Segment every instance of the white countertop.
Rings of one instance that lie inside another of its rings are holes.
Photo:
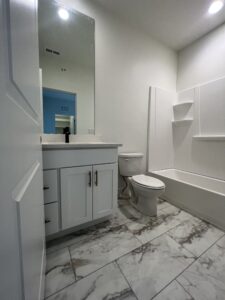
[[[69,149],[67,150],[74,149],[88,149],[107,148],[117,148],[123,145],[122,144],[105,142],[95,141],[91,142],[73,142],[69,143],[61,142],[46,142],[42,143],[42,149],[45,150],[52,150],[59,149],[57,150],[64,149],[62,150]]]
[[[121,144],[112,142],[104,142],[101,137],[100,135],[70,135],[69,140],[70,138],[70,143],[65,143],[65,136],[62,134],[42,134],[42,149],[45,150],[53,150],[57,149],[60,150],[81,149],[90,149],[111,148],[117,148],[121,146],[123,145]]]

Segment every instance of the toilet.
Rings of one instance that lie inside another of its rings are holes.
[[[142,213],[149,216],[157,216],[157,204],[158,198],[164,193],[165,189],[165,185],[162,181],[158,179],[141,173],[141,162],[143,158],[143,153],[119,153],[119,170],[120,174],[124,179],[128,188],[128,191],[124,198],[128,198],[127,195],[129,195],[130,203],[138,210]],[[123,195],[120,196],[123,197]]]

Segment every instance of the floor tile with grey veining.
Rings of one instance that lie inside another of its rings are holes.
[[[78,245],[71,246],[70,249],[74,268],[79,279],[102,267],[108,263],[129,252],[141,245],[139,241],[131,234],[125,225],[122,226],[111,228],[111,230],[105,233],[102,233],[82,242]]]
[[[131,232],[140,240],[143,244],[155,238],[188,219],[192,216],[191,215],[171,205],[166,208],[158,211],[157,217],[150,217],[144,216],[137,220],[126,223],[126,225]]]
[[[60,238],[54,240],[47,243],[47,254],[55,251],[72,245],[77,244],[82,241],[91,239],[97,235],[111,231],[111,228],[117,227],[124,224],[128,222],[137,220],[141,218],[142,214],[130,205],[125,204],[119,207],[109,218],[109,219],[95,225],[93,225],[84,229],[81,229],[75,232]]]
[[[182,274],[177,278],[179,282],[185,289],[188,292],[197,300],[215,300],[213,299],[221,300],[225,300],[225,238],[223,238],[214,245],[207,251],[191,266]]]
[[[171,204],[164,200],[160,198],[158,200],[157,209],[159,210],[168,208]]]
[[[184,288],[175,280],[170,284],[161,292],[153,299],[155,300],[194,300],[194,298],[184,290]]]
[[[127,279],[131,287],[139,299],[143,300],[147,300],[151,299],[167,285],[171,281],[177,276],[194,261],[193,255],[183,248],[167,235],[165,233],[164,235],[142,246],[128,254],[118,259],[118,263],[123,273]]]
[[[56,292],[74,282],[75,282],[75,277],[73,269],[71,263],[70,256],[68,248],[64,248],[64,249],[59,250],[47,255],[47,259],[45,283],[45,295],[46,297]]]
[[[63,290],[59,293],[49,298],[49,300],[85,300],[138,300],[135,296],[121,273],[116,263],[112,263],[95,272],[83,279],[79,281],[67,288]]]
[[[224,235],[224,232],[216,228],[210,224],[199,219],[194,217],[192,217],[186,221],[181,223],[176,227],[172,229],[168,232],[168,235],[177,241],[181,245],[194,254],[194,255],[199,256],[213,244],[220,238]]]
[[[113,227],[117,226],[122,225],[130,221],[134,221],[140,219],[142,215],[142,214],[133,207],[130,205],[123,205],[119,207],[118,208],[110,218],[109,220],[110,222],[110,226]]]

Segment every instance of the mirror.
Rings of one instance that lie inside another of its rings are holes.
[[[94,35],[95,29],[95,24],[93,19],[78,12],[61,6],[55,0],[40,0],[39,5],[39,46],[40,68],[42,69],[43,103],[43,129],[44,133],[51,134],[63,133],[65,127],[69,127],[72,134],[94,134],[94,93],[95,71],[95,39]]]

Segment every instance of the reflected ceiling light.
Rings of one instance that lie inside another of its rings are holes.
[[[60,18],[64,20],[68,20],[69,18],[69,13],[66,9],[62,8],[61,7],[58,11],[58,14]]]
[[[222,0],[215,0],[217,1],[213,1],[208,10],[209,14],[215,14],[221,10],[224,5],[224,1]]]

